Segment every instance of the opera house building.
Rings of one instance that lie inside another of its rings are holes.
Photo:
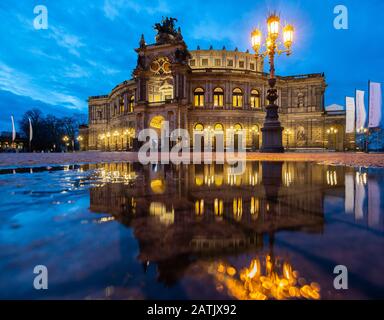
[[[168,121],[170,129],[183,128],[190,132],[191,144],[194,131],[222,132],[226,141],[226,134],[230,129],[235,137],[238,130],[246,130],[246,146],[248,150],[258,150],[261,145],[261,130],[265,116],[266,97],[268,86],[268,74],[264,72],[264,59],[249,52],[240,52],[237,48],[232,51],[224,47],[220,50],[208,49],[189,50],[183,39],[180,28],[175,30],[173,18],[166,19],[156,25],[157,35],[153,44],[147,44],[143,35],[137,49],[137,64],[130,79],[118,84],[109,94],[89,97],[89,126],[80,128],[80,133],[83,138],[82,149],[87,150],[119,151],[136,150],[140,147],[137,137],[139,132],[145,128],[160,130],[163,121]],[[280,120],[284,128],[283,137],[284,146],[291,149],[321,149],[344,150],[352,147],[353,139],[345,134],[345,112],[325,111],[324,94],[327,86],[323,72],[304,75],[277,77],[278,100]]]

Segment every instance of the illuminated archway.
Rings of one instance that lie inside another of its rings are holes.
[[[164,117],[159,115],[160,116],[154,116],[151,120],[149,124],[149,127],[155,129],[160,130],[162,127],[163,123],[165,120],[165,118]]]

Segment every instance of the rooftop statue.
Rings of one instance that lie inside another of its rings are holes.
[[[157,30],[156,41],[157,44],[161,44],[170,43],[182,40],[180,29],[178,30],[175,29],[175,22],[178,20],[175,18],[170,17],[170,18],[166,17],[165,19],[163,18],[161,23],[156,23],[154,27],[155,30]]]

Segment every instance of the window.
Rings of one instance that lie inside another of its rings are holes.
[[[236,123],[233,127],[234,131],[237,132],[243,129],[242,125],[240,123]]]
[[[245,66],[245,65],[244,61],[239,61],[239,68],[244,68]]]
[[[123,114],[125,111],[124,98],[122,97],[121,96],[119,101],[120,109],[120,114]]]
[[[254,63],[250,63],[250,68],[251,70],[255,70],[255,64]]]
[[[241,89],[237,88],[236,87],[233,91],[233,107],[242,107],[243,103],[243,94]]]
[[[208,59],[202,59],[202,66],[208,66]]]
[[[196,61],[193,59],[191,60],[190,61],[190,66],[193,67],[196,65]]]
[[[259,108],[261,107],[260,102],[260,94],[258,90],[254,89],[252,90],[251,91],[251,96],[250,100],[251,108]]]
[[[134,110],[134,105],[135,97],[133,96],[131,96],[129,102],[129,112],[133,112]]]
[[[215,88],[214,91],[214,106],[217,107],[223,107],[224,103],[224,90],[221,88]]]
[[[215,59],[215,67],[220,67],[221,65],[221,59]]]
[[[114,105],[113,114],[113,116],[116,116],[117,114],[117,107],[118,106]]]
[[[197,107],[203,107],[204,105],[204,89],[200,88],[196,88],[194,91],[194,106]]]
[[[98,120],[102,120],[103,114],[102,116],[102,111],[97,111],[97,118]]]
[[[228,59],[227,62],[228,67],[233,67],[234,63],[233,65],[233,60],[232,59]]]
[[[221,131],[219,132],[224,131],[224,126],[220,123],[216,123],[214,127],[215,132],[216,131]]]
[[[195,124],[194,129],[196,131],[203,131],[204,129],[204,128],[203,124],[199,123],[196,123],[198,124]]]

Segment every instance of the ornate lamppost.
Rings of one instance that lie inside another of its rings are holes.
[[[280,20],[279,16],[275,14],[271,14],[267,20],[268,34],[265,43],[266,50],[262,53],[259,53],[262,43],[262,32],[258,29],[254,30],[251,35],[252,45],[257,57],[269,57],[270,71],[269,82],[269,88],[267,94],[267,99],[270,103],[266,107],[266,115],[263,128],[261,129],[263,138],[262,141],[262,146],[260,150],[262,152],[283,153],[284,149],[282,141],[282,133],[284,129],[279,121],[278,111],[278,107],[275,103],[278,97],[277,90],[275,87],[276,83],[274,58],[276,54],[284,54],[291,55],[291,48],[293,41],[294,26],[290,25],[286,25],[283,29],[283,42],[286,49],[279,49],[280,43],[278,41],[280,29]]]

